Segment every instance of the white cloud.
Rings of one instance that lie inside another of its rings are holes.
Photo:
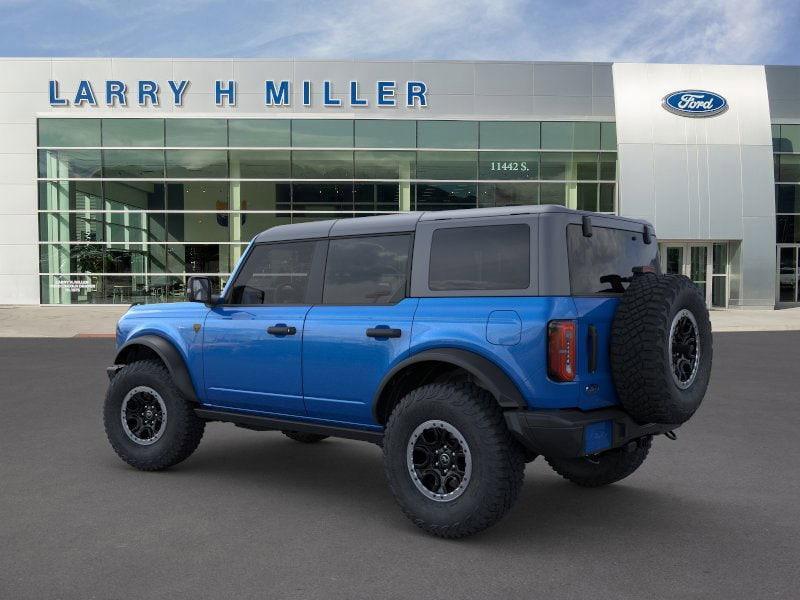
[[[640,2],[593,2],[498,0],[489,3],[470,0],[441,2],[413,0],[402,2],[369,3],[350,1],[306,6],[300,14],[282,14],[266,28],[252,34],[248,42],[234,48],[237,54],[275,54],[316,57],[472,58],[534,60],[612,60],[678,62],[743,63],[765,61],[778,50],[786,23],[797,22],[798,8],[795,3],[772,0],[648,0]]]
[[[578,56],[583,59],[599,51],[616,60],[633,61],[736,63],[758,62],[770,53],[780,36],[783,19],[791,18],[790,6],[771,0],[705,0],[701,2],[691,2],[684,0],[661,0],[642,3],[639,9],[606,26],[605,35],[595,37],[604,41],[599,46],[592,44],[580,44]]]
[[[116,0],[82,0],[57,6],[25,0],[0,0],[0,6],[9,7],[0,23],[0,54],[20,52],[43,55],[280,57],[406,59],[436,58],[455,59],[638,61],[732,63],[800,63],[800,44],[794,43],[796,25],[800,20],[800,3],[795,0],[447,0],[320,0],[287,2],[275,0],[236,0],[226,4],[209,0],[140,0],[135,3],[121,3]]]

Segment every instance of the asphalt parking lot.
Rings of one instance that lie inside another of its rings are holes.
[[[222,424],[210,424],[198,451],[180,466],[163,473],[139,473],[118,460],[104,438],[100,410],[106,384],[104,369],[114,353],[111,339],[0,339],[0,598],[458,598],[787,598],[800,596],[800,370],[797,362],[800,332],[717,334],[711,391],[696,417],[679,431],[677,443],[659,436],[645,465],[628,480],[600,490],[585,490],[561,480],[540,459],[528,466],[525,486],[516,507],[500,524],[478,536],[457,542],[429,538],[407,521],[394,504],[384,480],[379,448],[365,443],[330,439],[316,445],[300,445],[277,433],[257,433]]]

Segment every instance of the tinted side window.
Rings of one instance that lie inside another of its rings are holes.
[[[599,227],[592,227],[592,237],[583,236],[582,227],[576,224],[567,226],[567,234],[571,292],[575,295],[611,294],[622,293],[629,283],[623,280],[631,277],[633,267],[650,265],[658,270],[658,245],[654,237],[649,244],[644,244],[643,235],[637,232]]]
[[[247,258],[233,285],[230,304],[246,305],[263,304],[304,304],[307,300],[310,274],[314,252],[317,242],[307,241],[259,245],[255,246]]]
[[[397,302],[405,296],[410,245],[410,235],[393,235],[339,239],[332,239],[329,245],[323,294],[323,304],[389,304]]]
[[[429,274],[429,289],[433,291],[468,290],[524,290],[530,286],[530,227],[525,224],[514,224],[438,229],[433,234],[432,239]]]

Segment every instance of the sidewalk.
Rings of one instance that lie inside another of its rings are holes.
[[[80,336],[114,336],[117,320],[128,310],[129,305],[109,306],[22,306],[0,305],[0,337],[17,337],[66,338]]]
[[[80,336],[85,337],[112,337],[115,331],[116,322],[128,309],[128,305],[110,306],[22,306],[0,305],[0,337],[42,337],[65,338]],[[735,310],[711,312],[712,327],[715,332],[800,330],[800,307],[780,310]]]

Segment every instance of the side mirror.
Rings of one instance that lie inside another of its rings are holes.
[[[201,302],[205,304],[212,304],[212,289],[211,280],[207,277],[196,277],[192,276],[187,280],[186,289],[186,299],[190,302]]]

